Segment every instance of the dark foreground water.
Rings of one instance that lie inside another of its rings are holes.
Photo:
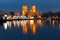
[[[58,20],[21,20],[19,21],[8,21],[4,23],[1,23],[0,26],[0,40],[60,40],[60,21]]]

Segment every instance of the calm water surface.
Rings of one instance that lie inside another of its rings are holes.
[[[60,21],[58,20],[22,20],[18,21],[8,21],[0,24],[0,40],[59,40],[60,38]]]

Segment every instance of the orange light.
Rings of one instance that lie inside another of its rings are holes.
[[[42,28],[42,20],[37,20],[37,24],[41,26]]]
[[[22,15],[26,15],[27,11],[28,11],[28,7],[25,5],[23,6],[22,7]]]
[[[28,29],[27,30],[27,26],[28,25],[24,24],[22,26],[22,31],[25,35],[27,33]]]
[[[36,32],[36,25],[34,24],[30,26],[32,33],[35,34]]]
[[[36,12],[36,6],[34,4],[32,7],[31,5],[30,12]]]

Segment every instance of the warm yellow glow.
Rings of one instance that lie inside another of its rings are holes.
[[[36,25],[34,24],[30,26],[32,33],[35,34],[36,32]]]
[[[22,26],[22,31],[23,33],[27,33],[28,29],[27,30],[27,26],[28,25],[24,24]]]
[[[7,16],[10,18],[12,18],[12,15]]]
[[[38,17],[41,18],[41,15]]]
[[[30,24],[34,24],[34,20],[30,20]]]
[[[42,20],[37,20],[37,24],[41,26],[42,28]]]
[[[30,20],[27,20],[27,24],[30,25]]]
[[[27,11],[28,11],[28,7],[25,5],[23,6],[22,7],[22,15],[26,15]]]
[[[32,7],[31,5],[30,12],[36,12],[36,6],[34,4]]]
[[[25,24],[28,22],[25,20],[23,20],[20,22],[22,27],[23,24]]]

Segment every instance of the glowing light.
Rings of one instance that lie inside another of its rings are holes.
[[[30,12],[36,12],[36,6],[34,5],[32,6],[31,7]]]
[[[4,29],[7,29],[7,23],[3,23]]]
[[[19,28],[20,26],[20,21],[17,21],[17,24]]]
[[[30,20],[30,24],[34,24],[34,20]]]
[[[7,22],[9,28],[10,26],[10,29],[12,25],[11,22],[7,21],[9,22]]]
[[[3,15],[6,17],[7,17],[7,15]]]
[[[27,11],[27,7],[28,8],[25,4],[23,7],[22,5],[22,15],[26,15]]]
[[[26,34],[28,30],[27,27],[27,25],[25,24],[22,25],[22,30],[24,34]]]
[[[32,33],[35,34],[36,32],[36,25],[34,24],[30,26]]]
[[[51,24],[51,19],[50,21],[50,26]]]
[[[42,28],[42,20],[37,20],[37,24],[41,26]]]
[[[14,26],[16,26],[16,21],[13,21]]]
[[[53,25],[54,27],[54,23],[55,23],[53,19]]]
[[[28,22],[26,20],[22,20],[21,23],[21,27],[24,23],[25,24]]]

